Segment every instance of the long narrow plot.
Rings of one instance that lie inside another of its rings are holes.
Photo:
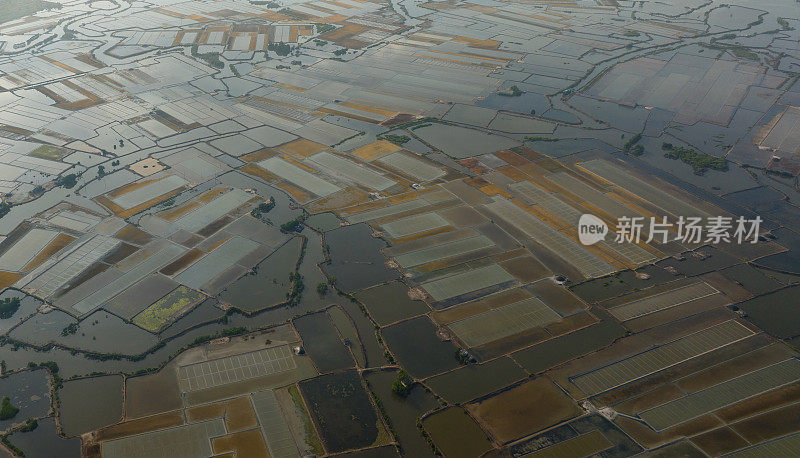
[[[598,453],[614,446],[600,431],[591,431],[591,432],[577,436],[539,450],[527,455],[528,458],[555,458],[585,456],[593,456]]]
[[[212,280],[258,247],[257,243],[245,238],[236,236],[230,239],[214,250],[209,253],[175,277],[175,281],[195,289],[200,289],[208,282]]]
[[[707,216],[707,214],[693,206],[682,202],[681,200],[635,177],[606,161],[601,159],[597,159],[581,163],[580,167],[618,186],[623,188],[645,200],[652,203],[676,216],[682,216],[686,217],[693,216]]]
[[[540,207],[548,214],[554,216],[569,228],[577,228],[582,213],[554,195],[545,191],[528,181],[522,181],[509,186],[509,188],[522,195],[528,203]],[[637,245],[629,242],[617,243],[607,243],[603,241],[601,245],[623,257],[633,263],[640,264],[652,260],[655,256]]]
[[[652,296],[647,297],[623,304],[614,308],[610,309],[610,313],[621,321],[625,321],[652,313],[670,308],[684,303],[709,296],[719,293],[716,289],[704,282],[700,282],[662,293]]]
[[[91,235],[83,238],[79,241],[72,244],[74,248],[56,258],[51,258],[22,278],[15,284],[18,288],[22,288],[27,292],[38,297],[47,298],[51,296],[63,285],[79,275],[114,249],[120,244],[120,240],[100,235]]]
[[[638,379],[696,357],[750,336],[754,333],[737,322],[732,320],[711,327],[671,342],[573,378],[572,382],[590,397]]]
[[[642,412],[638,415],[655,429],[659,431],[684,422],[729,405],[796,381],[800,380],[800,360],[791,358],[726,381]]]
[[[233,189],[199,208],[181,217],[173,223],[175,227],[182,228],[190,232],[196,232],[211,223],[222,217],[229,212],[244,204],[254,196],[238,189]]]
[[[405,154],[401,152],[395,152],[377,160],[383,163],[406,174],[411,176],[421,182],[427,182],[438,178],[445,175],[444,171],[417,158]]]
[[[129,209],[137,206],[156,198],[174,191],[188,183],[187,181],[180,177],[175,175],[171,175],[111,199],[115,203],[124,209]]]
[[[323,197],[334,193],[340,190],[339,187],[297,166],[277,157],[273,157],[257,163],[259,166],[283,179],[292,183],[318,196]]]
[[[392,238],[399,238],[418,233],[435,229],[449,225],[449,222],[437,214],[432,212],[401,219],[384,224],[383,228]]]
[[[395,181],[389,179],[365,166],[327,152],[322,152],[308,158],[308,161],[325,169],[325,171],[337,176],[342,176],[361,185],[380,191],[395,185]]]
[[[519,333],[535,327],[547,324],[560,319],[560,315],[554,311],[538,298],[533,297],[524,300],[475,315],[449,324],[448,327],[466,344],[471,347],[477,346]]]
[[[422,286],[436,301],[443,300],[487,287],[514,280],[515,278],[499,266],[495,264],[463,272],[452,276],[423,283]]]
[[[423,199],[416,199],[414,200],[408,201],[358,213],[356,213],[346,216],[347,221],[353,224],[366,221],[377,219],[402,213],[408,211],[415,210],[430,205],[430,203]]]
[[[770,457],[779,458],[796,456],[800,456],[800,432],[789,435],[756,445],[725,455],[726,458],[759,458]]]
[[[627,207],[621,203],[609,197],[602,192],[595,189],[569,174],[565,172],[560,172],[546,176],[547,180],[551,181],[587,202],[607,213],[614,218],[619,218],[625,216],[629,217],[642,216],[637,212]]]
[[[19,271],[23,269],[27,263],[54,239],[60,232],[34,228],[17,241],[15,244],[0,256],[0,264],[3,270],[14,271]]]
[[[575,267],[588,277],[599,277],[614,272],[615,268],[568,237],[552,228],[528,212],[506,199],[499,198],[485,207],[532,238]]]
[[[162,249],[123,274],[118,278],[84,298],[73,306],[75,310],[82,314],[90,312],[103,304],[124,290],[136,283],[147,275],[161,268],[176,258],[183,253],[186,249],[175,244],[169,243]]]
[[[468,253],[495,246],[493,242],[483,235],[459,240],[430,247],[400,255],[395,258],[398,264],[404,267],[411,267]]]
[[[251,395],[252,402],[263,434],[269,450],[269,456],[276,458],[292,458],[297,457],[299,453],[293,439],[287,424],[281,412],[277,398],[272,390],[265,390]]]

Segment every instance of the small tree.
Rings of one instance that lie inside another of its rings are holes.
[[[20,409],[11,404],[10,398],[7,396],[2,399],[2,404],[0,407],[0,420],[7,420],[12,418],[16,416]]]
[[[403,369],[398,374],[397,378],[393,381],[392,386],[392,391],[398,395],[404,398],[408,396],[410,392],[413,387],[414,381]]]

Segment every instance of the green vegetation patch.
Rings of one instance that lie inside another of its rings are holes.
[[[133,318],[133,323],[151,332],[156,332],[173,319],[176,314],[203,298],[201,293],[185,286],[180,286],[142,311]]]
[[[4,217],[7,213],[9,213],[11,209],[11,205],[7,203],[3,202],[0,202],[0,218]]]
[[[19,298],[15,297],[13,298],[7,298],[0,300],[0,319],[7,319],[13,316],[19,308],[21,302]]]
[[[0,420],[8,420],[15,417],[19,411],[19,409],[11,404],[10,398],[7,396],[2,399],[2,403],[0,407]]]
[[[641,140],[642,136],[641,134],[637,134],[632,137],[625,143],[623,148],[626,153],[630,153],[640,157],[644,152],[644,147],[637,143]]]
[[[63,187],[67,189],[71,189],[77,184],[77,180],[78,176],[73,173],[71,173],[58,178],[55,183],[58,187],[59,186]]]
[[[56,146],[50,145],[42,145],[29,153],[28,155],[34,157],[55,161],[59,161],[63,158],[71,153],[72,151],[68,149]]]
[[[683,162],[693,167],[695,175],[703,175],[709,169],[724,171],[728,171],[728,159],[716,157],[705,153],[699,153],[692,149],[679,146],[675,146],[670,143],[664,142],[661,147],[667,152],[663,155],[667,158],[675,160],[679,159]]]
[[[388,141],[399,146],[401,146],[411,140],[410,136],[403,135],[391,134],[382,135],[382,136],[378,138]]]

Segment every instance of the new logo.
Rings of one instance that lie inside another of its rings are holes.
[[[592,245],[600,241],[604,240],[609,231],[609,229],[606,223],[595,215],[588,214],[584,214],[579,218],[578,229],[578,234],[580,242],[584,245]]]

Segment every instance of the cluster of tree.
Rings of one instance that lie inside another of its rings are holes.
[[[8,420],[15,417],[20,409],[12,405],[9,397],[5,396],[2,400],[0,407],[0,420]]]
[[[60,186],[67,189],[71,189],[77,184],[77,180],[78,176],[74,173],[71,173],[58,178],[55,182],[56,186]]]
[[[499,95],[503,96],[512,97],[518,97],[520,96],[525,92],[518,87],[519,86],[513,85],[511,87],[505,90],[499,92]]]
[[[274,197],[270,197],[268,201],[260,203],[260,204],[250,212],[253,217],[259,218],[263,215],[271,211],[275,206],[275,202]]]
[[[679,146],[675,146],[670,143],[664,142],[661,147],[667,152],[663,155],[667,158],[675,160],[680,160],[685,163],[692,166],[696,175],[703,175],[709,169],[724,171],[728,171],[728,163],[727,159],[713,156],[705,153],[699,153],[692,149]]]
[[[324,23],[316,23],[315,25],[317,33],[319,34],[323,34],[336,29],[337,28],[333,25]]]
[[[16,297],[12,298],[7,298],[0,300],[0,319],[7,319],[14,315],[20,306],[20,299]]]
[[[10,212],[11,208],[11,204],[9,204],[5,202],[0,202],[0,218],[4,217],[6,214]]]
[[[642,135],[637,133],[637,134],[630,138],[624,145],[623,149],[626,153],[630,153],[636,156],[641,156],[644,152],[644,147],[637,143],[642,139]]]
[[[288,56],[291,52],[291,47],[288,43],[278,42],[276,43],[269,43],[267,49],[274,52],[280,56]]]
[[[292,286],[289,292],[287,292],[286,297],[290,304],[294,304],[298,303],[302,295],[302,293],[305,287],[303,280],[303,276],[296,271],[289,274],[289,279],[292,283]]]
[[[383,139],[395,144],[401,146],[411,140],[411,138],[405,135],[389,134],[385,134],[387,135],[383,135],[378,139]]]
[[[392,384],[392,391],[403,398],[407,397],[410,393],[413,387],[414,381],[404,370],[400,370],[397,377]]]
[[[294,232],[301,232],[303,228],[303,217],[299,217],[284,223],[280,227],[281,231],[289,233]]]
[[[61,334],[63,336],[67,336],[76,333],[79,326],[79,322],[73,322],[68,325],[64,328],[62,329]]]

